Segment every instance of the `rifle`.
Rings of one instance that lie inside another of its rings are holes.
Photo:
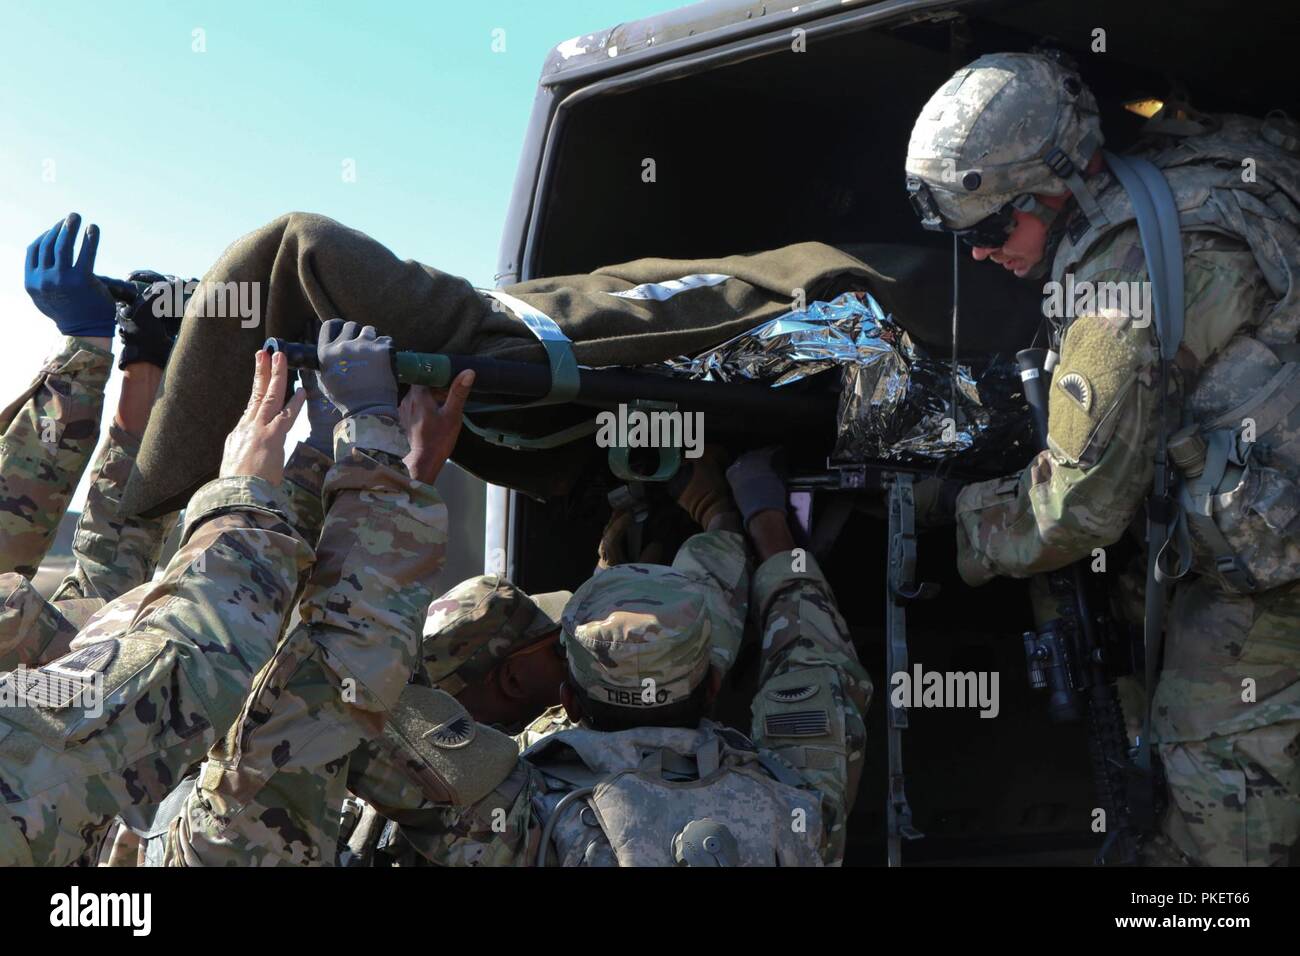
[[[1123,865],[1136,865],[1141,839],[1130,794],[1136,792],[1137,769],[1132,757],[1114,678],[1116,670],[1123,662],[1114,629],[1100,602],[1094,600],[1082,561],[1044,575],[1059,615],[1056,619],[1039,623],[1038,631],[1023,634],[1031,688],[1049,692],[1048,711],[1052,721],[1076,721],[1087,714],[1091,766],[1098,797],[1105,812],[1106,837],[1094,861],[1099,864],[1113,861]],[[1047,349],[1028,349],[1017,353],[1026,399],[1030,407],[1035,440],[1040,450],[1047,447],[1047,407],[1051,372]]]

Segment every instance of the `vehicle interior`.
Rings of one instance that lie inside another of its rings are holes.
[[[952,240],[922,231],[903,191],[903,164],[912,124],[922,106],[952,71],[983,53],[1047,44],[1071,54],[1100,102],[1108,148],[1124,150],[1144,122],[1123,104],[1181,89],[1196,109],[1263,115],[1276,107],[1295,112],[1295,86],[1281,74],[1296,50],[1294,27],[1269,26],[1265,9],[1233,17],[1225,4],[1200,0],[1167,3],[1042,1],[955,4],[946,10],[808,40],[806,53],[765,53],[669,80],[587,99],[570,109],[553,157],[554,174],[539,197],[533,245],[534,275],[563,275],[644,256],[691,258],[758,250],[811,239],[834,244],[866,260],[896,246],[932,250],[934,308],[922,316],[894,316],[920,340],[947,347]],[[1025,582],[1002,579],[972,590],[955,575],[953,531],[946,527],[920,535],[920,577],[941,587],[940,598],[909,606],[910,657],[929,670],[999,672],[1001,713],[983,720],[976,710],[913,709],[902,752],[915,826],[925,837],[904,845],[906,863],[1090,863],[1100,838],[1089,829],[1094,799],[1083,724],[1051,724],[1042,698],[1028,689],[1021,636],[1032,624]],[[878,495],[863,494],[837,536],[818,554],[876,688],[868,720],[869,746],[859,796],[849,827],[849,865],[885,863],[885,588],[887,532]],[[541,502],[521,498],[513,528],[516,578],[529,591],[570,587],[589,573],[616,479],[595,467],[568,497]],[[1040,322],[1037,291],[988,264],[965,263],[962,274],[961,349],[964,355],[1006,354],[1028,346]],[[720,716],[746,729],[758,658],[752,647],[730,677]],[[648,527],[667,544],[689,532],[670,508],[656,508]],[[656,159],[657,182],[648,189],[638,175],[644,157]],[[1097,27],[1105,28],[1105,53],[1091,51]],[[651,488],[651,501],[664,502],[663,490]]]

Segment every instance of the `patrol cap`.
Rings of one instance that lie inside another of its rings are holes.
[[[916,122],[909,141],[906,164],[910,191],[919,188],[948,229],[965,229],[994,214],[1022,194],[1061,195],[1072,190],[1091,218],[1092,198],[1081,177],[1089,161],[1103,143],[1096,100],[1074,70],[1049,56],[1025,53],[1000,53],[983,56],[957,71],[927,102]]]
[[[556,631],[560,626],[560,613],[572,594],[566,591],[552,592],[531,596],[500,576],[485,575],[463,581],[430,604],[423,631],[422,656],[428,677],[435,686],[453,695],[486,676],[498,661]]]
[[[690,575],[658,564],[624,564],[604,570],[584,583],[565,607],[561,623],[571,677],[594,702],[614,706],[648,710],[684,701],[704,680],[709,670],[712,623],[703,589],[709,585]]]

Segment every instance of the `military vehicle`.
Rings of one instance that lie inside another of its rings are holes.
[[[555,47],[543,67],[501,244],[497,279],[502,283],[577,272],[645,256],[692,258],[758,250],[806,240],[826,241],[870,261],[885,248],[935,257],[933,313],[946,316],[951,289],[951,240],[922,231],[905,195],[903,165],[909,132],[920,108],[952,71],[985,52],[1051,46],[1073,57],[1100,101],[1109,148],[1123,151],[1156,101],[1184,95],[1201,110],[1259,114],[1296,104],[1281,70],[1295,51],[1294,12],[1286,28],[1269,4],[1244,6],[1211,0],[1162,4],[1101,0],[816,0],[793,3],[714,0],[566,41]],[[939,599],[912,603],[907,612],[911,660],[929,670],[1000,674],[999,715],[984,720],[977,710],[912,708],[902,754],[914,826],[924,837],[904,843],[905,863],[1089,863],[1102,839],[1092,828],[1094,797],[1083,724],[1049,722],[1044,697],[1029,690],[1021,634],[1032,626],[1025,582],[1002,580],[971,590],[956,577],[951,528],[919,535],[919,579],[939,585]],[[886,862],[886,701],[891,689],[885,662],[886,557],[890,539],[877,494],[861,493],[821,557],[875,686],[867,765],[850,829],[849,865]],[[616,478],[595,471],[566,497],[544,501],[490,487],[486,505],[485,562],[532,592],[572,586],[589,572]],[[1038,291],[989,265],[962,272],[960,351],[984,355],[1027,347],[1038,322]],[[752,684],[753,659],[741,662],[731,680],[729,717],[747,727],[746,679]],[[949,329],[931,318],[895,316],[919,338],[942,345]],[[653,159],[654,182],[641,174]]]

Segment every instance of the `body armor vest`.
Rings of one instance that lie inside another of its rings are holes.
[[[765,866],[819,866],[823,839],[819,794],[807,787],[795,770],[774,754],[757,749],[743,734],[705,720],[699,728],[638,728],[609,734],[580,728],[555,732],[523,754],[545,777],[548,788],[534,798],[534,809],[551,839],[543,841],[543,858],[567,866],[672,866],[692,858],[692,834],[698,831],[721,836],[707,839],[711,852],[694,855],[717,858],[718,865]]]

